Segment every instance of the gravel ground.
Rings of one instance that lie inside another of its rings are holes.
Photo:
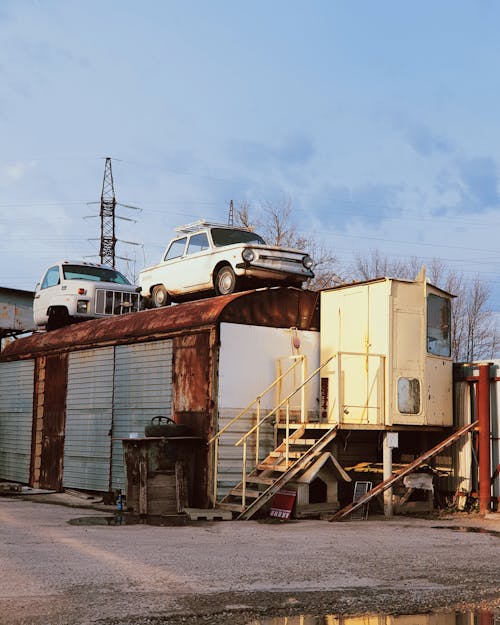
[[[454,609],[488,608],[494,611],[497,621],[500,608],[500,514],[485,518],[464,515],[430,519],[399,517],[335,523],[320,520],[296,521],[203,522],[177,527],[159,527],[144,525],[70,525],[70,520],[104,514],[93,509],[83,509],[40,502],[63,502],[60,496],[42,498],[0,498],[0,624],[19,625],[75,625],[95,623],[101,625],[189,624],[236,625],[253,622],[265,615],[390,613],[407,614]]]

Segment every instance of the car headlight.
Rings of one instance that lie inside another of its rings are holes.
[[[307,269],[311,269],[312,265],[313,267],[313,262],[312,258],[308,255],[307,255],[302,258],[302,263]]]
[[[249,262],[253,261],[255,258],[255,253],[253,250],[249,248],[245,248],[242,252],[242,257],[244,261]]]
[[[84,314],[88,313],[88,306],[89,302],[84,300],[78,300],[77,303],[77,308],[76,306],[77,313]]]

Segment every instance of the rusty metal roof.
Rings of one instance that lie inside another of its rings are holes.
[[[78,323],[50,332],[35,333],[28,337],[19,339],[7,345],[0,355],[2,360],[32,357],[36,355],[94,347],[99,345],[131,342],[154,339],[214,325],[221,322],[225,322],[276,327],[295,327],[306,330],[319,329],[319,293],[292,288],[277,287],[242,292],[229,295],[204,299],[152,310]]]

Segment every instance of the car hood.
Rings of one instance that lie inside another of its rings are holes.
[[[95,288],[110,290],[132,292],[136,292],[137,287],[133,285],[118,284],[113,282],[91,281],[81,281],[75,280],[75,286],[79,281],[81,285],[82,284],[93,286]]]
[[[289,248],[281,246],[275,245],[253,243],[249,242],[250,243],[246,243],[232,244],[234,245],[220,247],[214,249],[218,250],[245,247],[260,250],[272,251],[304,255],[308,255],[308,252],[295,248]]]

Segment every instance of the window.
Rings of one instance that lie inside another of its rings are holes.
[[[435,355],[447,357],[451,356],[451,305],[450,300],[430,293],[427,298],[427,352]]]
[[[258,235],[250,231],[219,228],[212,228],[211,233],[213,242],[216,247],[220,247],[225,246],[242,243],[250,243],[265,244],[264,240]]]
[[[185,237],[180,239],[174,240],[171,244],[165,256],[164,260],[169,260],[180,257],[183,255],[186,244],[187,238]]]
[[[63,265],[63,272],[65,280],[86,280],[100,282],[106,282],[118,284],[130,284],[130,282],[119,272],[114,269],[89,265]]]
[[[418,379],[414,378],[399,378],[397,387],[398,397],[398,412],[405,414],[418,414],[420,411],[420,383]]]
[[[187,254],[191,254],[198,253],[205,250],[209,247],[208,241],[208,237],[206,233],[201,233],[192,235],[189,241],[188,247]]]
[[[49,268],[46,274],[41,287],[43,289],[52,287],[57,285],[60,283],[59,274],[59,267],[57,266]]]

